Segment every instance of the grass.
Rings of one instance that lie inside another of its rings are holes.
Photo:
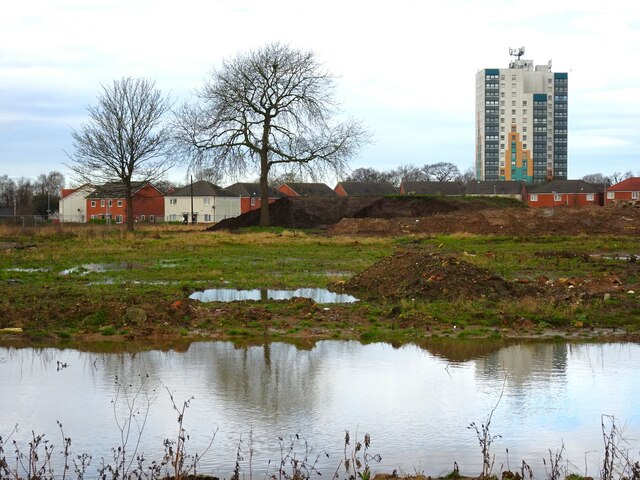
[[[327,311],[309,302],[251,302],[233,305],[199,304],[192,311],[185,307],[189,293],[207,288],[274,289],[325,288],[360,272],[392,252],[409,244],[453,255],[512,280],[545,277],[553,280],[566,277],[623,278],[626,284],[640,284],[640,269],[627,262],[614,259],[617,255],[639,254],[637,237],[607,236],[554,236],[534,237],[488,236],[464,234],[406,237],[328,237],[315,232],[278,229],[247,229],[238,234],[205,231],[173,225],[145,226],[131,233],[114,226],[89,225],[75,226],[58,225],[34,229],[18,229],[0,226],[0,242],[16,242],[25,248],[0,249],[0,283],[2,287],[0,328],[21,327],[31,338],[52,335],[64,340],[86,332],[109,337],[163,327],[181,337],[190,337],[196,329],[231,337],[278,336],[297,338],[308,334],[329,338],[359,338],[366,341],[401,338],[416,339],[439,334],[467,337],[504,335],[499,329],[510,328],[526,320],[525,332],[534,335],[550,328],[585,327],[621,327],[640,332],[640,306],[616,294],[608,301],[596,298],[577,303],[543,301],[533,297],[490,301],[483,298],[427,301],[419,299],[388,303],[381,301],[329,306]],[[127,325],[126,308],[134,306],[144,309],[150,318],[141,325]],[[106,264],[105,272],[79,268],[63,276],[60,272],[87,264]]]

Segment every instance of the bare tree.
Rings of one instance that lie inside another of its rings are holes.
[[[607,177],[601,173],[596,173],[592,174],[588,174],[583,176],[582,179],[584,181],[593,184],[605,185],[610,185],[611,182],[609,177]]]
[[[345,169],[348,161],[368,138],[361,124],[353,120],[347,120],[341,123],[333,121],[339,110],[334,98],[334,77],[321,65],[313,52],[294,49],[281,43],[272,43],[224,61],[221,68],[213,71],[198,94],[199,104],[183,106],[177,117],[180,138],[191,154],[192,166],[209,166],[233,176],[245,173],[248,169],[257,169],[260,173],[261,206],[260,225],[269,225],[268,181],[271,170],[296,164],[308,172],[332,171],[338,173]]]
[[[443,182],[456,180],[460,176],[460,172],[458,168],[455,164],[448,162],[440,162],[433,164],[429,165],[429,169],[430,175],[435,181]]]
[[[170,102],[155,86],[155,82],[147,79],[124,78],[103,86],[96,106],[88,106],[89,120],[80,130],[71,132],[75,151],[69,156],[73,163],[69,166],[80,181],[94,184],[115,182],[121,185],[126,203],[126,222],[127,230],[133,231],[134,221],[132,196],[133,192],[132,182],[149,182],[161,177],[171,166],[171,136],[169,126],[163,121],[170,108]]]
[[[351,174],[347,177],[345,181],[364,182],[391,182],[393,176],[391,172],[382,172],[377,170],[373,168],[368,168],[359,168],[351,172]]]
[[[16,191],[17,187],[15,181],[9,178],[7,174],[0,176],[0,207],[6,207],[4,208],[14,207],[16,196]]]
[[[409,164],[405,165],[401,165],[391,172],[391,182],[396,186],[400,186],[403,182],[429,181],[430,179],[424,168]]]
[[[471,183],[476,181],[476,177],[474,168],[472,167],[468,167],[470,168],[465,169],[465,171],[461,173],[457,180],[466,185],[468,185]]]

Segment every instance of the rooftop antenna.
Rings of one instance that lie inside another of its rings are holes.
[[[510,68],[514,68],[517,63],[525,53],[525,47],[523,46],[524,47],[514,48],[509,48],[509,55],[515,57],[516,57],[516,61],[514,61],[510,62]]]

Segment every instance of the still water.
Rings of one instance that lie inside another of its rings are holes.
[[[94,456],[87,477],[93,476],[100,458],[111,461],[110,448],[120,445],[118,423],[127,417],[124,400],[133,401],[141,419],[148,401],[150,405],[140,447],[149,459],[162,457],[162,440],[176,437],[178,425],[167,390],[171,391],[178,406],[193,396],[184,418],[188,453],[201,452],[217,429],[212,449],[202,460],[200,471],[230,478],[240,440],[244,454],[243,471],[248,474],[249,432],[252,436],[254,474],[274,473],[273,463],[279,460],[278,436],[287,439],[298,433],[313,449],[313,456],[326,450],[319,463],[324,475],[333,475],[343,455],[344,430],[361,440],[365,433],[371,434],[371,454],[380,454],[383,462],[373,465],[373,471],[436,474],[448,473],[456,460],[462,473],[477,475],[481,470],[481,455],[475,432],[467,428],[472,420],[481,425],[496,404],[490,433],[502,436],[492,446],[497,468],[508,463],[516,471],[524,458],[541,478],[544,474],[543,460],[563,445],[572,470],[595,476],[602,456],[601,415],[615,415],[619,427],[625,426],[631,454],[637,461],[640,435],[640,345],[628,343],[592,344],[520,344],[503,347],[478,344],[446,344],[439,341],[425,347],[406,345],[399,347],[381,343],[364,345],[356,342],[324,341],[307,350],[281,343],[239,348],[227,342],[192,343],[186,351],[147,351],[135,353],[88,353],[75,350],[0,348],[1,407],[0,412],[0,436],[6,437],[16,423],[20,428],[12,438],[26,445],[33,429],[59,445],[60,434],[55,420],[60,420],[76,454],[87,452]],[[123,386],[116,398],[118,381]]]

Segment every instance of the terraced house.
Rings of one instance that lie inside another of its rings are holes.
[[[125,223],[127,218],[127,202],[123,185],[118,183],[111,183],[99,186],[86,197],[86,220],[103,220],[112,221],[118,224]],[[149,182],[132,182],[133,209],[134,221],[155,223],[164,219],[164,194]]]

